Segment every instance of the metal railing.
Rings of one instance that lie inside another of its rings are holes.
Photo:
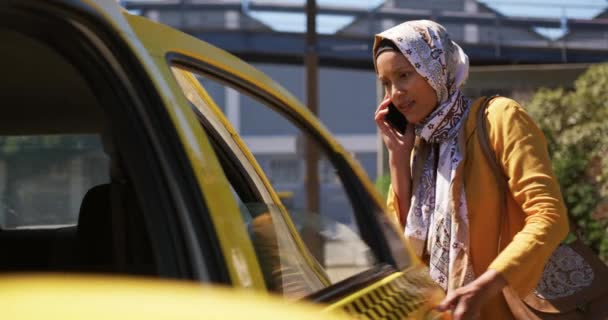
[[[534,62],[542,59],[545,51],[552,53],[547,58],[547,63],[568,62],[592,62],[608,60],[608,18],[585,19],[565,17],[505,16],[488,5],[501,5],[500,1],[477,2],[478,9],[472,12],[437,9],[431,0],[428,8],[416,9],[388,7],[381,4],[375,7],[318,5],[316,11],[318,16],[325,15],[340,17],[352,17],[353,22],[331,34],[326,34],[319,38],[319,51],[321,62],[346,56],[345,58],[369,62],[369,51],[373,34],[382,30],[387,21],[402,21],[416,19],[432,19],[458,30],[451,36],[478,53],[478,61],[495,60],[499,63],[514,61]],[[268,53],[258,51],[259,46],[277,48],[276,53],[292,59],[298,59],[305,51],[305,37],[303,33],[280,32],[254,17],[253,13],[280,13],[306,15],[305,1],[294,3],[273,1],[209,0],[170,0],[146,1],[128,0],[122,2],[126,8],[151,17],[241,55],[247,55],[254,60]],[[221,24],[208,23],[203,19],[190,19],[198,15],[217,14],[220,18],[228,12],[240,14],[240,21],[236,28]],[[569,32],[564,36],[553,39],[545,37],[537,32],[537,28],[561,29]],[[601,7],[572,3],[563,5],[569,8],[596,8],[599,12]],[[509,1],[504,4],[530,6],[538,5],[531,2],[520,1],[516,3]],[[473,27],[475,36],[469,38],[465,34]],[[516,50],[525,50],[530,53],[527,57]],[[165,18],[171,15],[182,17],[178,19]],[[250,43],[262,44],[256,46],[246,45]],[[367,27],[357,27],[358,23]]]

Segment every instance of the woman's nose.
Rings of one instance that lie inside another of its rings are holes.
[[[395,86],[394,85],[391,91],[391,100],[393,100],[393,101],[406,93],[404,89],[403,88],[399,88]]]

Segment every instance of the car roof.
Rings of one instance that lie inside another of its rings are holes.
[[[203,286],[199,284],[166,280],[102,276],[89,276],[45,275],[16,275],[0,277],[0,306],[4,318],[16,320],[37,319],[144,319],[148,320],[177,319],[302,319],[338,320],[347,318],[345,314],[322,312],[321,307],[302,303],[287,303],[279,297],[257,292],[232,289],[221,287]]]

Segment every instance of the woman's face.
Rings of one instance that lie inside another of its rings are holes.
[[[376,62],[377,74],[386,91],[392,102],[396,107],[407,119],[410,123],[419,123],[429,115],[434,109],[438,103],[435,91],[425,79],[417,73],[415,69],[409,62],[405,56],[399,52],[393,51],[386,51],[379,55]]]

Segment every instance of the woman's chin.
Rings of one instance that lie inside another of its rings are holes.
[[[417,124],[415,125],[419,124],[422,119],[419,118],[414,116],[406,116],[406,121],[407,119],[408,123]]]

